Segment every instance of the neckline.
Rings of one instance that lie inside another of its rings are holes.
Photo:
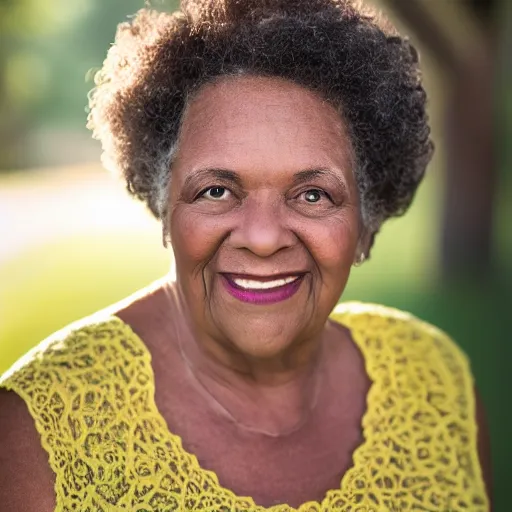
[[[370,396],[375,392],[376,380],[368,361],[365,344],[357,329],[350,325],[350,321],[342,322],[347,320],[350,314],[349,310],[340,311],[337,307],[329,316],[329,318],[346,328],[349,332],[352,340],[360,351],[364,361],[364,369],[370,381],[370,385],[366,398],[366,409],[361,419],[361,429],[363,441],[353,451],[350,466],[343,475],[338,488],[327,490],[322,500],[318,501],[313,500],[303,503],[296,508],[286,503],[282,503],[266,507],[255,503],[253,498],[249,496],[240,496],[230,489],[220,484],[218,476],[214,471],[202,467],[196,455],[184,449],[181,436],[171,431],[165,419],[158,408],[155,400],[156,386],[151,354],[146,344],[140,336],[133,330],[131,326],[116,315],[111,315],[110,320],[121,325],[129,336],[139,347],[148,366],[150,394],[148,399],[149,405],[161,424],[165,426],[165,434],[170,440],[181,458],[187,460],[193,468],[213,484],[213,488],[232,500],[232,506],[241,505],[255,512],[308,512],[328,510],[328,505],[336,495],[349,493],[348,481],[352,475],[358,472],[359,466],[358,462],[364,458],[363,453],[367,451],[369,446],[368,432],[366,427],[374,413]]]

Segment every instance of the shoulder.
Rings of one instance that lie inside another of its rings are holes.
[[[165,295],[165,280],[161,279],[140,290],[120,301],[100,311],[69,324],[42,341],[18,360],[4,373],[0,375],[0,388],[7,387],[24,374],[31,373],[49,366],[61,366],[65,368],[74,365],[86,367],[89,361],[87,356],[94,352],[96,361],[109,357],[117,350],[133,356],[142,354],[145,348],[140,338],[132,328],[132,320],[134,316],[136,325],[141,318],[153,320],[153,316],[161,309],[155,299]],[[145,308],[136,307],[143,303],[147,304]],[[43,376],[48,377],[48,371]]]
[[[137,355],[144,355],[143,348],[127,324],[118,318],[109,314],[100,313],[71,324],[42,341],[0,376],[0,503],[10,505],[5,509],[46,512],[55,510],[57,489],[62,486],[66,476],[64,470],[66,453],[73,453],[75,437],[76,415],[80,416],[79,405],[100,396],[103,382],[108,383],[123,370],[128,374],[137,376]]]
[[[365,339],[369,345],[382,344],[386,351],[394,351],[412,357],[421,356],[425,362],[442,361],[454,371],[456,367],[470,375],[470,364],[467,356],[460,346],[444,331],[432,324],[427,322],[408,312],[378,304],[358,302],[348,302],[337,305],[331,314],[331,318],[345,325],[354,333]]]
[[[4,373],[0,377],[0,388],[12,389],[23,397],[37,386],[39,390],[46,386],[55,386],[63,383],[62,374],[69,378],[78,373],[97,368],[123,346],[128,350],[129,341],[133,343],[134,337],[130,327],[117,317],[105,312],[101,312],[75,322],[56,332],[41,342],[19,359]]]
[[[449,403],[456,404],[462,416],[474,417],[474,381],[469,360],[465,353],[445,332],[431,324],[421,320],[412,314],[392,308],[374,304],[351,302],[339,305],[333,312],[332,318],[346,326],[350,331],[353,339],[363,355],[369,375],[381,375],[383,371],[398,386],[406,385],[417,390],[419,394],[418,399],[423,400],[423,389],[427,393],[426,398],[433,401],[442,400],[447,408]]]
[[[408,385],[418,386],[422,393],[426,392],[426,397],[433,407],[449,406],[451,416],[458,416],[466,431],[471,445],[470,453],[478,462],[488,496],[491,496],[491,466],[489,432],[484,408],[475,384],[469,359],[463,350],[447,333],[435,326],[407,312],[377,304],[357,302],[348,302],[337,305],[330,317],[349,328],[364,356],[369,370],[380,371],[384,365],[394,365],[402,376],[406,375]]]
[[[379,304],[355,301],[351,301],[337,304],[330,316],[337,320],[351,323],[358,327],[366,326],[368,328],[375,328],[380,325],[403,327],[408,327],[412,329],[422,330],[431,334],[446,336],[442,331],[430,323],[426,322],[409,312],[395,308]]]
[[[421,320],[417,317],[410,313],[402,310],[380,304],[354,301],[338,303],[331,314],[331,317],[339,321],[348,322],[358,327],[365,325],[369,328],[374,328],[379,325],[396,325],[423,326],[433,328],[433,326]]]
[[[1,409],[2,413],[9,408],[18,407],[12,414],[7,412],[8,425],[16,429],[16,422],[23,421],[32,425],[39,434],[39,442],[49,453],[54,451],[51,444],[55,438],[69,439],[68,427],[62,419],[74,411],[75,404],[83,404],[88,390],[99,396],[108,385],[114,381],[138,374],[147,366],[146,359],[149,359],[140,340],[133,333],[130,327],[117,317],[100,314],[85,318],[72,324],[48,337],[12,365],[0,378],[0,388],[2,399]]]

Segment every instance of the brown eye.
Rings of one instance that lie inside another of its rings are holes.
[[[223,200],[228,198],[231,192],[227,188],[219,186],[214,186],[216,187],[211,187],[205,191],[202,195],[205,199],[209,199],[215,201]]]

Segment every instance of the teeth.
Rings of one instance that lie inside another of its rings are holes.
[[[263,282],[254,280],[234,278],[233,282],[238,286],[245,289],[259,289],[264,290],[280,287],[295,281],[301,276],[296,276],[294,277],[289,277],[281,279],[277,279],[272,281]]]

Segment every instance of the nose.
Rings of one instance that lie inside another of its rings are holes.
[[[239,249],[245,249],[260,257],[268,257],[281,250],[292,246],[295,242],[295,237],[291,230],[285,226],[285,216],[280,200],[268,197],[247,198],[240,212],[240,219],[230,236],[232,246]]]

